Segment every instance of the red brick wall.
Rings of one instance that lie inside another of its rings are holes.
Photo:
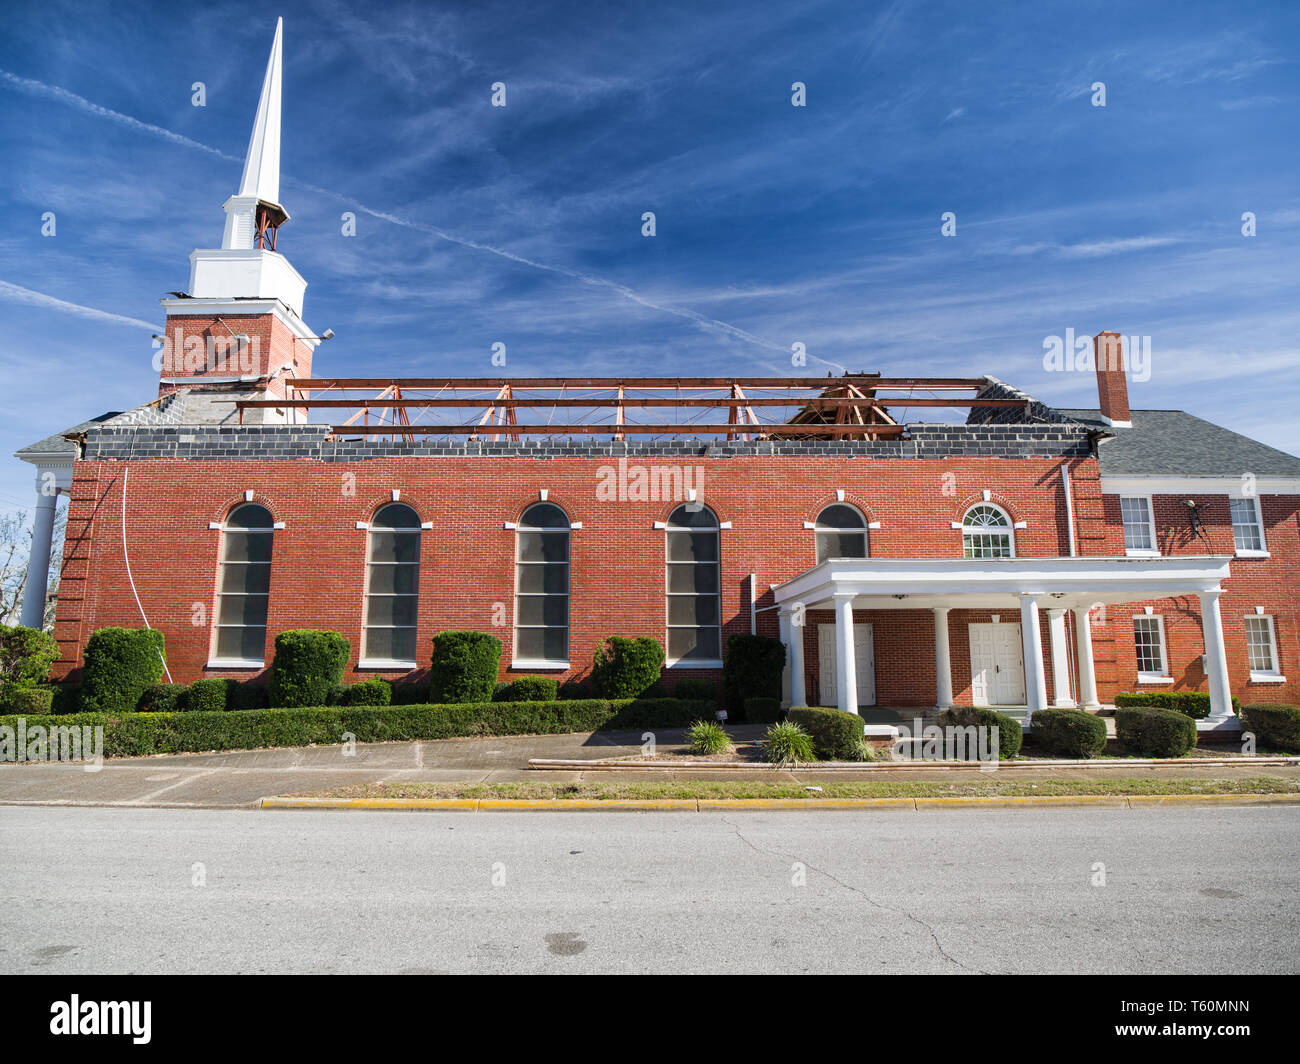
[[[249,374],[264,376],[285,363],[295,366],[295,375],[310,377],[313,357],[311,346],[297,338],[279,318],[272,314],[252,315],[221,315],[221,322],[214,316],[168,316],[166,325],[164,354],[170,354],[170,360],[164,360],[159,378],[192,377],[228,377]],[[195,337],[203,343],[204,364],[196,369],[190,361],[192,342]],[[205,356],[208,350],[216,350],[219,359],[229,353],[229,362],[212,365]],[[247,335],[252,342],[245,348],[234,343],[232,334]],[[274,394],[283,397],[282,374],[271,385]],[[187,385],[160,384],[159,394],[163,395]]]
[[[504,528],[545,490],[582,528],[572,533],[570,675],[585,675],[597,643],[608,634],[664,636],[664,533],[651,527],[669,515],[675,502],[606,502],[595,496],[605,458],[380,458],[350,465],[309,460],[256,462],[153,460],[129,464],[127,532],[132,573],[150,624],[165,631],[172,678],[181,683],[202,677],[208,658],[220,532],[209,529],[250,491],[287,527],[275,533],[268,644],[279,630],[301,627],[336,629],[352,641],[354,666],[360,645],[366,533],[354,527],[390,499],[393,488],[434,528],[423,533],[418,648],[425,663],[433,634],[450,627],[495,632],[506,644],[502,675],[508,675],[513,613],[514,533]],[[1068,554],[1059,459],[967,459],[938,460],[761,458],[691,459],[672,457],[652,461],[705,469],[704,499],[731,528],[721,533],[724,636],[750,630],[748,573],[756,574],[760,608],[773,604],[769,589],[815,563],[813,533],[803,528],[841,490],[882,526],[870,533],[870,552],[875,557],[961,557],[961,535],[949,526],[986,490],[1027,528],[1016,531],[1017,555],[1051,556]],[[1265,500],[1266,536],[1274,557],[1260,561],[1234,560],[1232,588],[1222,601],[1233,690],[1247,700],[1300,698],[1296,657],[1297,499]],[[56,634],[63,652],[58,674],[74,671],[87,636],[101,626],[142,624],[123,563],[120,517],[125,464],[80,461],[75,469]],[[882,704],[933,705],[935,690],[932,615],[926,610],[863,611],[874,626],[878,701]],[[1079,554],[1123,555],[1117,498],[1102,496],[1094,459],[1069,460]],[[1264,692],[1247,689],[1242,615],[1263,604],[1276,618],[1279,648],[1291,682]],[[1135,675],[1130,614],[1112,607],[1106,623],[1092,628],[1101,697],[1132,688]],[[1199,671],[1199,611],[1194,603],[1163,603],[1177,688],[1206,688]],[[966,623],[989,616],[956,610],[950,615],[953,685],[959,702],[971,698]],[[1231,546],[1226,497],[1206,497],[1201,507],[1217,550]],[[1186,515],[1161,502],[1156,507],[1162,546],[1200,553],[1176,532]],[[776,610],[758,613],[760,632],[777,634]],[[1042,633],[1051,696],[1049,640],[1044,617]],[[816,641],[807,646],[809,668],[816,667]]]

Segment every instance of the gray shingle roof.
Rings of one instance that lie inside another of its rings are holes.
[[[1116,438],[1102,441],[1098,449],[1101,472],[1104,476],[1139,475],[1240,477],[1244,473],[1274,477],[1300,477],[1300,458],[1179,410],[1133,410],[1131,428],[1112,428],[1103,422],[1098,409],[1063,409],[1061,413],[1095,428],[1114,433]]]
[[[15,452],[17,458],[25,455],[50,454],[65,452],[72,456],[76,450],[76,445],[71,441],[64,438],[65,434],[79,433],[95,425],[100,424],[120,415],[120,411],[110,411],[26,446]]]

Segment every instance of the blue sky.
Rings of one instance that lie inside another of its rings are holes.
[[[104,5],[8,3],[0,49],[0,211],[0,369],[10,412],[0,429],[3,453],[107,409],[127,409],[157,394],[150,336],[163,323],[158,297],[187,285],[189,251],[220,244],[223,202],[236,188],[277,13],[285,16],[283,201],[292,216],[279,245],[308,281],[305,320],[338,336],[317,353],[318,375],[492,375],[491,344],[507,344],[510,375],[788,374],[790,344],[805,343],[812,369],[934,376],[994,374],[1058,405],[1096,405],[1093,375],[1044,371],[1044,338],[1107,329],[1152,337],[1151,379],[1130,386],[1134,407],[1181,408],[1299,453],[1300,6],[1293,3],[944,3],[656,4],[554,3]],[[30,468],[8,459],[0,476],[0,508],[30,507]],[[342,212],[358,213],[357,236],[340,235]],[[791,107],[792,82],[807,84],[807,107]],[[495,81],[507,84],[507,107],[489,105]],[[657,236],[640,235],[645,210],[657,213]],[[40,235],[44,211],[56,213],[57,236]],[[206,83],[206,107],[191,106],[193,82]],[[1242,236],[1244,211],[1256,213],[1257,236]],[[939,232],[945,211],[957,216],[956,236]],[[1106,84],[1106,107],[1091,104],[1096,81]]]

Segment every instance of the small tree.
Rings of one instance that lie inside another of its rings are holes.
[[[658,682],[665,655],[662,645],[654,637],[642,636],[632,639],[611,635],[598,647],[593,660],[592,679],[597,691],[605,698],[632,698],[640,696]]]
[[[26,688],[46,682],[49,669],[58,656],[58,647],[52,635],[46,632],[26,627],[0,625],[0,683]]]
[[[728,640],[723,672],[723,683],[729,710],[740,712],[747,698],[774,698],[780,700],[782,693],[782,681],[785,664],[785,646],[780,640],[765,636],[741,634],[732,634]],[[795,635],[801,634],[802,629],[795,629]]]

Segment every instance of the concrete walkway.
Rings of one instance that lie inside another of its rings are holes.
[[[529,771],[528,758],[592,760],[640,753],[642,731],[587,734],[474,738],[418,742],[358,744],[350,757],[341,746],[269,749],[256,751],[175,755],[105,760],[100,771],[87,771],[81,764],[0,764],[0,804],[112,805],[232,808],[250,806],[265,796],[300,794],[351,785],[381,782],[507,782],[554,783],[702,779],[736,780],[736,774],[703,770],[668,771],[650,776],[644,771]],[[1116,761],[1113,767],[1084,769],[1052,768],[1017,770],[1016,780],[1139,777],[1218,779],[1265,775],[1300,779],[1300,766],[1167,767],[1158,769],[1139,762]],[[773,770],[760,776],[747,772],[743,780],[811,784],[868,777],[840,771],[833,774],[812,767],[795,771]],[[907,779],[988,780],[995,774],[938,768],[909,773]],[[684,746],[684,732],[666,729],[655,736],[661,749]],[[751,740],[763,732],[763,726],[739,726],[729,729],[738,742]]]

